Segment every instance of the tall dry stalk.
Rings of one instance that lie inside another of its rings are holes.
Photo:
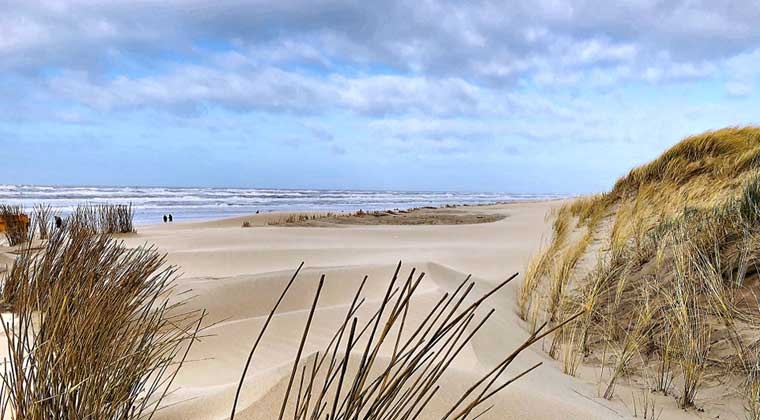
[[[751,361],[746,368],[746,379],[743,385],[743,395],[745,399],[745,410],[747,420],[760,420],[760,354],[756,349],[753,353]]]
[[[33,214],[32,218],[34,221],[35,226],[40,239],[44,240],[48,239],[53,228],[53,219],[56,214],[49,204],[36,204],[33,209]]]
[[[559,341],[564,343],[563,366],[563,373],[567,374],[571,376],[576,376],[577,371],[580,366],[583,356],[583,350],[580,343],[581,331],[581,327],[578,322],[575,322],[560,330],[555,336],[561,336]]]
[[[550,321],[554,321],[557,316],[557,312],[560,308],[561,303],[565,297],[567,287],[578,262],[585,252],[591,242],[592,236],[592,232],[590,228],[585,235],[577,241],[568,245],[556,262],[550,273],[549,296],[547,312],[548,312]]]
[[[653,391],[661,392],[666,395],[670,392],[674,378],[673,368],[674,342],[675,339],[672,326],[668,323],[665,323],[663,330],[659,335],[659,341],[657,345],[656,355],[658,359],[656,364],[655,381],[652,388]]]
[[[693,405],[706,371],[711,344],[710,338],[711,328],[706,322],[704,309],[700,303],[698,285],[691,281],[696,277],[693,270],[697,258],[694,254],[693,245],[689,237],[690,232],[684,229],[676,233],[679,243],[673,250],[675,272],[670,292],[666,297],[669,308],[665,316],[673,328],[676,360],[681,369],[682,381],[681,395],[678,397],[679,405],[684,408]]]
[[[539,252],[532,257],[527,267],[518,297],[518,314],[522,320],[528,321],[532,307],[534,298],[538,287],[549,266],[549,261],[551,257],[550,253],[544,250],[539,250]]]
[[[425,275],[411,270],[406,280],[400,280],[400,263],[377,309],[366,319],[360,319],[356,312],[367,303],[362,294],[366,277],[358,289],[343,321],[326,347],[313,358],[304,358],[304,350],[325,279],[321,277],[306,323],[285,392],[282,397],[279,418],[308,419],[411,419],[427,413],[430,401],[435,398],[441,383],[452,364],[493,313],[480,314],[479,309],[486,300],[515,277],[514,275],[479,298],[471,297],[475,284],[467,277],[454,292],[445,294],[416,326],[407,323],[407,316],[414,295]],[[510,365],[522,351],[562,325],[546,331],[545,324],[473,385],[457,401],[449,402],[449,410],[439,418],[446,420],[476,418],[489,408],[481,408],[499,391],[540,365],[539,363],[507,380],[501,379]],[[241,378],[230,419],[235,419],[237,402],[246,373],[272,317],[298,275],[297,270],[269,315],[252,348]],[[391,357],[382,363],[378,355],[384,350]]]
[[[76,207],[72,213],[67,216],[65,223],[67,231],[71,234],[94,235],[100,232],[99,218],[96,206],[85,204],[81,204]]]
[[[608,399],[612,398],[617,382],[622,375],[630,373],[629,370],[634,362],[634,358],[640,355],[646,339],[652,326],[652,321],[653,313],[650,305],[646,304],[639,312],[637,317],[625,330],[625,336],[622,340],[622,345],[617,349],[615,362],[608,385],[604,393],[604,398]]]

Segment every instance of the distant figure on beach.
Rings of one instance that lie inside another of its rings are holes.
[[[168,219],[170,223],[173,222],[173,217],[171,213],[168,215]]]
[[[61,229],[63,224],[61,217],[56,215],[55,217],[54,215],[55,222],[55,226],[57,229]]]
[[[259,214],[259,210],[258,211],[257,209],[256,214]]]
[[[166,214],[164,214],[163,217],[163,222],[166,223],[167,223],[167,221],[168,219]]]

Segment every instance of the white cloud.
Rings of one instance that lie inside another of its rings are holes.
[[[638,47],[633,44],[626,44],[612,45],[607,42],[596,39],[592,39],[571,46],[566,56],[565,61],[570,64],[586,64],[610,61],[611,62],[626,61],[630,61],[634,59],[638,52]]]
[[[287,70],[267,65],[256,65],[252,59],[237,52],[211,60],[214,66],[188,65],[176,66],[168,73],[154,76],[132,77],[123,75],[104,80],[91,77],[86,73],[71,71],[60,74],[50,79],[47,84],[53,95],[97,110],[108,111],[145,107],[160,108],[185,112],[196,107],[220,107],[233,110],[246,111],[257,110],[314,113],[321,113],[331,110],[348,110],[359,115],[376,116],[404,114],[439,115],[482,115],[503,114],[517,102],[509,100],[517,95],[498,96],[494,91],[479,87],[462,79],[393,75],[359,75],[351,77],[338,74],[323,76]]]
[[[732,96],[743,97],[750,95],[754,90],[754,86],[753,84],[737,81],[731,81],[726,83],[725,87],[728,94]]]
[[[359,113],[374,115],[382,115],[403,112],[418,112],[437,115],[444,114],[472,114],[484,108],[483,101],[487,99],[488,94],[477,87],[461,79],[432,79],[421,77],[389,76],[375,76],[352,78],[337,76],[332,78],[338,95],[340,104]]]
[[[88,0],[72,0],[68,2],[31,2],[13,0],[0,7],[0,66],[7,69],[52,66],[88,71],[108,71],[113,62],[112,51],[149,60],[166,60],[169,53],[193,55],[198,43],[226,45],[256,53],[263,62],[278,63],[301,61],[327,66],[331,64],[368,66],[379,65],[401,72],[407,71],[490,82],[513,82],[537,72],[559,73],[567,66],[579,66],[581,72],[612,63],[633,62],[645,80],[662,80],[656,71],[658,56],[663,53],[684,73],[709,61],[722,60],[747,50],[760,41],[760,29],[755,23],[760,16],[760,7],[755,1],[723,7],[707,2],[663,2],[639,1],[620,4],[585,1],[553,0],[539,3],[523,1],[504,4],[486,1],[464,2],[433,1],[351,2],[347,0],[258,2],[221,1],[127,1],[95,2]]]
[[[178,109],[187,109],[191,107],[220,105],[229,109],[250,110],[254,109],[313,112],[331,95],[330,90],[315,80],[293,73],[270,67],[261,68],[254,72],[232,72],[200,66],[183,66],[166,75],[137,78],[120,76],[105,82],[93,81],[83,73],[66,73],[50,80],[49,85],[54,92],[75,102],[101,110],[111,110],[141,107],[166,107]]]

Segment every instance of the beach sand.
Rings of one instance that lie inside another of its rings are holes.
[[[181,267],[180,290],[192,289],[191,308],[206,308],[210,315],[208,323],[217,323],[205,331],[204,337],[193,347],[187,363],[174,382],[176,390],[168,398],[169,407],[158,412],[159,419],[228,419],[234,393],[248,352],[274,302],[301,261],[306,265],[271,326],[247,376],[236,419],[277,419],[280,396],[288,378],[319,276],[324,273],[327,279],[306,350],[310,354],[324,347],[338,324],[364,275],[369,275],[367,295],[378,302],[398,262],[403,260],[402,275],[414,267],[427,274],[411,308],[421,311],[472,273],[480,292],[526,267],[529,257],[551,233],[545,214],[562,202],[553,201],[466,207],[467,212],[506,216],[501,220],[490,223],[458,225],[363,225],[316,227],[265,226],[267,221],[283,215],[266,214],[207,222],[141,226],[137,234],[124,238],[129,247],[149,242],[168,254],[168,261]],[[634,413],[621,401],[598,399],[598,385],[562,374],[560,362],[550,359],[537,343],[510,367],[511,376],[542,360],[545,364],[504,390],[492,402],[496,405],[483,419],[588,419],[629,418]],[[442,380],[442,389],[431,403],[431,414],[448,408],[463,390],[515,348],[528,336],[526,324],[515,315],[515,298],[521,279],[517,279],[489,300],[487,306],[497,309],[495,314]],[[678,418],[688,414],[668,409],[665,418]],[[241,228],[242,221],[253,221],[253,228]]]

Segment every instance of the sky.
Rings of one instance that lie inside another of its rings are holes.
[[[60,1],[0,0],[0,183],[91,185],[203,186],[482,191],[577,194],[604,191],[633,167],[649,161],[685,136],[723,127],[756,124],[760,118],[760,1],[672,1],[638,0],[619,2],[552,0],[508,1],[376,1],[310,0],[240,1],[162,0]]]

